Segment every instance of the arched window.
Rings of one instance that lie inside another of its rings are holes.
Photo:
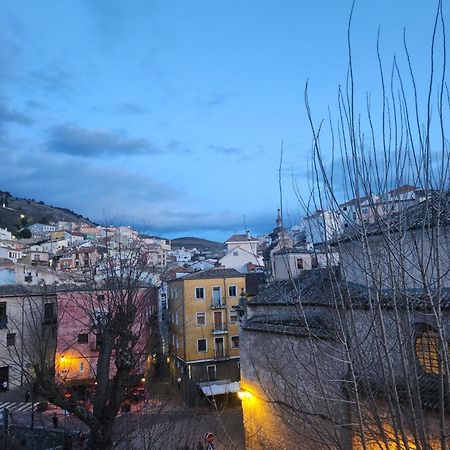
[[[420,365],[424,372],[431,374],[439,374],[440,370],[439,368],[442,356],[440,353],[439,336],[436,330],[429,327],[424,327],[417,335],[415,341],[415,348],[416,356]],[[447,357],[449,350],[447,347],[447,351],[445,357]]]

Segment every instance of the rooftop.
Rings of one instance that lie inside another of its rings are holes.
[[[218,278],[245,277],[245,274],[243,274],[234,269],[222,268],[213,268],[208,270],[200,271],[187,275],[183,279],[193,280],[191,279],[205,279]]]

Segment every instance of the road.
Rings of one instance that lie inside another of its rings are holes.
[[[134,405],[130,413],[120,415],[116,420],[115,440],[119,449],[130,450],[159,450],[196,449],[198,442],[203,440],[206,433],[211,432],[216,436],[215,448],[219,450],[224,449],[245,450],[241,408],[237,407],[220,410],[205,408],[189,409],[176,399],[163,403],[159,402],[151,403],[147,405],[142,404]],[[87,431],[87,427],[73,415],[64,413],[61,409],[56,408],[45,412],[34,412],[34,426],[49,429],[53,429],[52,416],[56,412],[60,428],[73,432]],[[31,426],[31,411],[19,409],[12,410],[12,424],[26,426]]]

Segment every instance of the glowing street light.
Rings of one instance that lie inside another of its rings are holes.
[[[241,390],[237,392],[238,396],[241,400],[248,400],[252,398],[253,398],[253,394],[250,392],[245,390]]]

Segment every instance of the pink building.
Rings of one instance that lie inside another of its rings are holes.
[[[71,385],[94,386],[97,378],[97,364],[102,344],[102,332],[113,323],[119,326],[124,324],[124,311],[133,311],[134,319],[132,330],[136,340],[135,344],[130,344],[135,363],[133,371],[136,380],[140,380],[144,375],[149,356],[152,352],[152,332],[155,327],[151,325],[157,310],[157,288],[151,287],[138,289],[130,293],[126,292],[86,290],[59,292],[57,296],[57,315],[58,319],[57,338],[57,345],[55,359],[55,374],[63,382]],[[110,379],[115,373],[115,350],[113,349],[110,360]]]

